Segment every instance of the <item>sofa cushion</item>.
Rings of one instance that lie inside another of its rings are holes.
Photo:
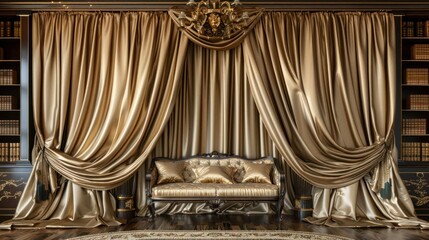
[[[248,182],[257,183],[267,183],[271,184],[271,172],[273,165],[271,164],[260,164],[249,162],[243,162],[244,170],[245,170],[245,174],[242,181],[244,183]]]
[[[209,183],[203,184],[197,183],[171,183],[155,186],[152,190],[152,198],[156,199],[159,198],[170,198],[174,197],[179,198],[201,198],[220,197],[229,198],[240,198],[244,197],[249,198],[274,198],[278,197],[278,186],[273,184],[255,183],[245,183],[229,184]]]
[[[277,185],[264,183],[236,183],[238,184],[218,186],[216,190],[216,197],[233,197],[240,198],[244,197],[248,198],[269,197],[277,198],[279,194],[279,190]]]
[[[233,179],[233,175],[235,171],[234,168],[229,167],[217,166],[205,166],[201,167],[198,167],[193,169],[196,176],[194,183],[215,183],[232,184],[234,183]]]
[[[183,173],[184,165],[182,161],[156,161],[155,164],[158,171],[158,179],[157,184],[169,183],[180,182],[184,182]]]
[[[152,188],[152,198],[156,199],[157,198],[162,198],[175,197],[182,198],[180,197],[187,198],[192,198],[211,197],[216,196],[216,187],[211,184],[189,183],[170,183],[168,184],[158,185]]]
[[[220,166],[231,167],[236,169],[234,176],[234,182],[241,182],[245,174],[244,165],[243,167],[243,162],[249,162],[261,164],[273,164],[273,159],[269,157],[266,157],[258,159],[248,160],[244,160],[238,157],[232,157],[217,159],[209,159],[197,157],[193,157],[191,158],[177,161],[184,161],[185,168],[183,172],[183,176],[186,182],[193,182],[196,178],[195,174],[193,170],[195,168],[203,166]]]

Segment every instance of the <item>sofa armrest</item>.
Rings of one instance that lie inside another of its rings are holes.
[[[276,171],[277,169],[279,179],[277,180],[279,180],[278,184],[279,188],[279,197],[282,198],[285,196],[285,177],[285,173],[283,165],[277,158],[273,158],[275,169]]]
[[[156,171],[155,164],[155,160],[152,160],[148,169],[146,169],[145,178],[146,190],[146,194],[149,199],[152,195],[152,191],[151,189],[154,184],[155,182],[156,184],[157,176],[153,173]]]

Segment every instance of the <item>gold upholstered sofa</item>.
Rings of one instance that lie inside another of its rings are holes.
[[[246,203],[269,203],[280,219],[285,195],[284,180],[285,179],[284,170],[276,158],[269,157],[265,157],[257,159],[247,159],[237,156],[221,154],[214,152],[213,153],[195,156],[184,159],[180,159],[156,158],[152,160],[151,164],[146,173],[146,193],[150,211],[153,218],[156,214],[155,207],[155,203],[204,203],[215,212],[220,213],[218,210],[223,204]]]

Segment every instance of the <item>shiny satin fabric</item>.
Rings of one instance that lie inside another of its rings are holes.
[[[167,13],[148,12],[50,12],[48,13],[34,13],[32,19],[32,47],[33,103],[36,138],[33,159],[34,168],[21,198],[14,217],[8,224],[30,224],[39,223],[38,227],[48,226],[92,227],[100,225],[116,225],[121,224],[115,218],[115,202],[109,191],[97,191],[92,189],[107,190],[119,185],[132,176],[144,162],[151,151],[169,117],[175,101],[181,78],[186,54],[187,40],[176,28]],[[41,181],[50,191],[49,200],[36,200],[37,186]],[[42,179],[37,179],[37,173],[41,173]]]
[[[237,183],[232,185],[224,186],[218,186],[217,192],[217,196],[224,197],[252,197],[256,198],[261,197],[277,197],[279,194],[279,188],[277,185],[264,183]]]
[[[232,184],[234,183],[233,176],[235,172],[235,169],[230,167],[218,166],[201,166],[203,167],[198,167],[193,169],[194,172],[196,176],[196,179],[192,182],[197,183],[213,183],[228,184]]]
[[[107,190],[119,185],[131,177],[146,158],[161,133],[175,102],[182,74],[187,43],[187,39],[178,32],[166,13],[124,12],[118,13],[98,12],[82,13],[77,12],[65,13],[34,13],[33,18],[33,65],[34,119],[38,145],[43,157],[59,174],[83,187],[100,190]]]
[[[399,176],[393,154],[394,149],[393,132],[395,112],[396,88],[395,23],[393,15],[389,13],[312,13],[274,12],[263,16],[260,22],[243,42],[245,67],[255,101],[267,130],[287,164],[299,175],[316,187],[314,191],[314,207],[313,218],[306,219],[310,222],[334,226],[370,226],[374,225],[427,227],[428,223],[416,219],[412,202]],[[381,195],[382,190],[392,195]],[[383,189],[390,184],[392,188]]]
[[[171,215],[176,214],[206,214],[221,213],[249,215],[254,214],[275,214],[275,204],[263,203],[229,203],[221,205],[219,209],[213,210],[209,204],[202,203],[200,204],[189,204],[183,203],[174,204],[159,202],[155,203],[156,214],[167,214]]]
[[[238,155],[248,158],[255,158],[265,156],[278,156],[273,143],[270,139],[261,120],[252,96],[250,87],[246,80],[247,76],[244,67],[244,61],[243,50],[241,46],[227,51],[218,51],[209,49],[189,43],[181,89],[178,94],[176,103],[162,135],[156,144],[152,156],[177,159],[214,151]]]
[[[170,183],[180,182],[184,182],[183,174],[184,166],[182,162],[162,161],[156,161],[155,163],[158,174],[157,180],[157,184]]]
[[[247,182],[258,183],[271,183],[271,171],[274,165],[270,164],[262,164],[246,163],[242,163],[244,164],[245,174],[242,180],[243,183]]]
[[[254,98],[266,127],[271,137],[287,162],[294,171],[314,186],[334,188],[349,185],[362,178],[382,161],[387,160],[393,147],[393,127],[395,108],[395,45],[393,16],[385,13],[267,13],[244,41],[245,64]]]
[[[215,183],[172,183],[168,184],[158,185],[153,188],[152,191],[153,198],[176,197],[182,197],[184,198],[189,197],[193,198],[204,197],[256,197],[274,197],[278,196],[279,191],[278,186],[273,184],[255,183],[237,183],[233,184]]]

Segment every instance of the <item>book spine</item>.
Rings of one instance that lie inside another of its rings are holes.
[[[416,24],[416,37],[423,37],[424,35],[424,25],[423,21],[417,21]]]
[[[0,37],[5,37],[5,22],[4,21],[0,21]]]
[[[429,37],[429,20],[426,20],[424,24],[424,35],[425,37]]]
[[[5,36],[7,37],[11,37],[12,35],[12,25],[11,21],[6,21],[5,32]]]
[[[20,21],[14,21],[13,36],[16,37],[20,37],[21,33],[20,35]]]

